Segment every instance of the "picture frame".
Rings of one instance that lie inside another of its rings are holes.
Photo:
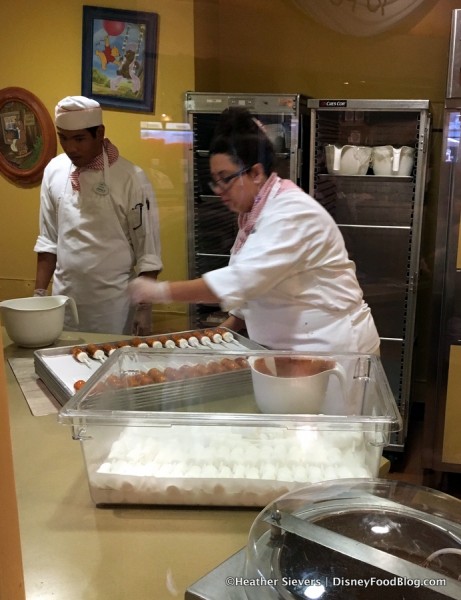
[[[8,87],[0,90],[0,172],[10,181],[14,184],[28,186],[41,181],[44,169],[48,162],[56,155],[57,141],[54,124],[51,117],[46,108],[39,98],[24,88],[16,87]]]
[[[114,9],[91,6],[83,6],[82,67],[82,94],[97,101],[104,107],[143,112],[154,112],[154,89],[156,78],[156,72],[158,33],[158,13]]]

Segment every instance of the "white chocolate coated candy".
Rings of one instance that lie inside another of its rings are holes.
[[[80,362],[81,362],[91,367],[91,366],[88,355],[86,352],[81,352],[76,355],[76,359]]]

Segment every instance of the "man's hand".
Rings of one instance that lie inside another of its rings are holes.
[[[153,330],[152,323],[152,304],[140,304],[136,307],[133,320],[132,331],[132,335],[143,336],[151,335]]]
[[[46,289],[35,289],[34,292],[33,296],[36,297],[43,297],[48,295],[48,293]]]

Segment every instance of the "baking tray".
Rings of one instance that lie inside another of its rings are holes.
[[[34,351],[34,364],[35,372],[60,404],[64,405],[75,393],[74,384],[78,381],[87,381],[101,366],[103,362],[90,358],[88,365],[78,362],[71,354],[76,345],[43,349]],[[229,342],[223,341],[219,343],[210,342],[208,345],[190,346],[191,351],[201,351],[208,352],[215,350],[218,354],[246,350],[260,350],[264,348],[260,345],[237,333],[225,328],[221,328],[232,334],[233,340]],[[115,345],[136,340],[144,341],[148,339],[158,341],[164,338],[195,333],[205,334],[206,329],[196,329],[149,336],[142,336],[107,342],[94,343],[98,346],[102,346],[108,343]],[[185,353],[189,348],[184,348]],[[80,344],[80,348],[86,344]]]
[[[137,411],[158,412],[190,412],[193,406],[194,412],[204,413],[225,411],[233,414],[236,409],[252,413],[259,411],[253,397],[253,388],[250,367],[246,358],[249,352],[256,352],[251,349],[210,351],[204,352],[178,348],[172,349],[161,349],[124,347],[113,355],[90,379],[87,386],[74,396],[64,409],[70,413],[74,410],[81,411],[96,412],[101,416],[108,410],[111,414]],[[160,381],[142,380],[142,374],[146,375],[150,369],[166,375],[169,368],[174,377],[180,375],[178,379],[168,379]],[[224,370],[223,359],[233,362],[232,368]],[[191,371],[183,375],[180,370],[187,366]],[[204,372],[193,371],[199,367],[206,367]],[[220,365],[223,370],[215,371]]]

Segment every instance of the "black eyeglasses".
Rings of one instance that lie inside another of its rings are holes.
[[[214,193],[219,191],[223,192],[229,189],[231,183],[234,179],[247,172],[252,168],[250,167],[244,167],[235,173],[221,178],[217,180],[209,180],[208,184],[210,188]]]

